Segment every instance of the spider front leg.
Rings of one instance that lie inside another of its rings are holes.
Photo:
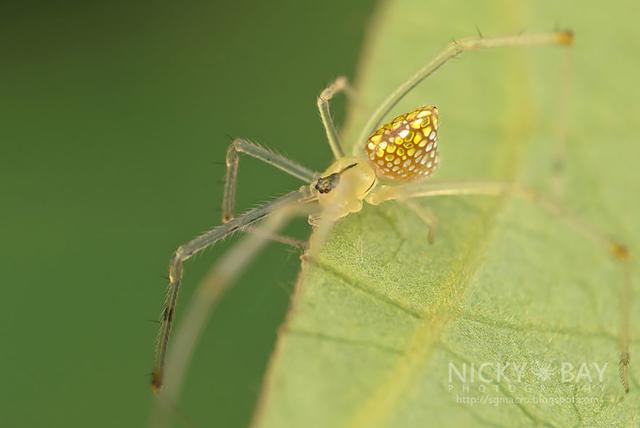
[[[226,172],[224,192],[222,207],[222,222],[226,223],[232,220],[235,216],[235,202],[237,187],[237,181],[239,162],[239,153],[243,153],[263,162],[272,165],[288,174],[308,183],[313,180],[317,173],[281,155],[261,146],[244,139],[237,138],[228,146],[226,157]]]
[[[157,341],[154,368],[152,374],[152,387],[155,392],[159,391],[162,387],[164,379],[164,367],[176,304],[181,283],[184,263],[194,255],[211,246],[233,233],[244,229],[275,211],[293,203],[302,204],[315,200],[315,196],[310,194],[308,186],[303,186],[299,190],[289,193],[261,206],[253,209],[238,217],[234,218],[225,224],[214,228],[204,233],[178,248],[171,261],[169,271],[169,282],[166,300],[162,313]],[[259,236],[255,239],[267,239]]]
[[[574,36],[570,30],[546,33],[522,34],[509,36],[485,38],[481,37],[471,37],[453,41],[442,51],[434,57],[419,70],[396,88],[378,107],[365,124],[357,141],[366,141],[368,136],[377,129],[386,115],[415,87],[449,61],[468,51],[489,49],[505,47],[523,47],[528,46],[551,45],[567,46],[572,44]]]
[[[340,92],[349,91],[351,90],[346,77],[340,76],[330,85],[322,91],[317,100],[317,104],[321,118],[322,123],[326,133],[327,139],[335,158],[339,159],[345,156],[338,132],[331,116],[329,105],[332,98]]]
[[[551,199],[530,188],[507,182],[445,182],[439,183],[418,182],[397,186],[382,186],[376,191],[367,197],[367,201],[375,206],[389,200],[406,200],[422,197],[471,195],[498,196],[512,195],[523,198],[540,207],[551,214],[561,217],[572,227],[586,238],[602,248],[618,264],[622,271],[623,279],[620,291],[621,308],[619,334],[619,347],[620,351],[619,362],[620,379],[625,392],[629,392],[630,343],[631,339],[630,325],[631,311],[632,281],[630,261],[630,250],[623,244],[611,239],[593,225],[582,220]]]
[[[281,155],[261,146],[244,139],[237,138],[228,146],[226,157],[226,172],[224,192],[222,207],[222,222],[227,223],[235,218],[235,203],[237,187],[237,181],[239,162],[239,154],[244,153],[256,159],[274,166],[279,169],[303,181],[310,182],[318,174],[313,171]],[[306,244],[302,241],[286,236],[278,234],[266,237],[271,240],[285,244],[297,248],[305,248]],[[255,231],[250,226],[245,229],[250,232]]]
[[[158,396],[151,417],[151,426],[157,428],[170,426],[170,414],[177,401],[184,378],[198,339],[213,307],[225,290],[232,285],[235,279],[247,266],[267,241],[266,237],[276,233],[294,216],[308,213],[315,198],[305,187],[296,192],[292,192],[270,203],[268,207],[259,209],[264,213],[267,209],[269,216],[256,227],[257,233],[245,236],[218,260],[204,280],[199,285],[186,309],[184,318],[176,335],[175,345],[167,357],[166,372],[166,387]],[[250,212],[238,218],[248,217],[246,221],[256,218],[259,214]]]

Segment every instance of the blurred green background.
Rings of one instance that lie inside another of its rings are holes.
[[[1,347],[0,425],[5,427],[144,426],[152,399],[148,384],[157,325],[148,321],[157,318],[164,298],[166,269],[174,247],[220,221],[224,153],[231,136],[247,136],[315,169],[324,169],[330,158],[314,103],[319,90],[341,73],[353,78],[365,30],[376,2],[368,0],[320,2],[238,0],[234,2],[56,2],[4,5],[0,17],[0,167],[3,298],[0,315]],[[217,308],[191,366],[180,410],[196,426],[241,427],[248,423],[278,327],[284,316],[299,263],[297,253],[273,243]],[[238,207],[245,208],[299,185],[296,180],[249,159],[241,160]],[[187,265],[182,307],[214,258],[233,242],[233,238]],[[292,231],[303,237],[307,228],[299,221]],[[343,118],[344,104],[341,99],[335,109],[337,118]]]

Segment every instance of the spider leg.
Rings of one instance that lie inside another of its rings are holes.
[[[171,261],[169,269],[169,281],[167,295],[162,315],[160,328],[157,339],[154,368],[152,375],[152,387],[155,392],[159,391],[162,387],[164,379],[164,367],[175,309],[182,277],[184,262],[196,254],[209,247],[233,233],[242,230],[248,226],[292,204],[302,205],[315,200],[315,196],[311,194],[307,186],[303,186],[298,190],[288,193],[270,202],[255,208],[238,217],[233,219],[225,224],[215,227],[181,246],[176,251]],[[251,239],[260,241],[267,238],[261,234],[257,234]],[[226,281],[226,276],[221,280]]]
[[[383,119],[400,100],[419,83],[432,74],[450,60],[467,51],[503,47],[514,47],[544,45],[571,45],[573,41],[573,34],[570,30],[557,32],[526,34],[487,38],[481,37],[470,37],[451,42],[446,48],[434,57],[430,61],[393,91],[379,106],[371,116],[364,127],[357,141],[361,142],[366,140],[369,135],[378,128]]]
[[[308,248],[305,254],[303,254],[303,259],[308,257],[313,258],[318,253],[327,240],[329,235],[338,219],[336,216],[332,215],[332,211],[329,207],[324,209],[320,213],[316,213],[309,216],[308,221],[313,228],[313,230],[309,240]]]
[[[261,234],[263,236],[267,239],[271,241],[283,244],[290,247],[294,250],[301,251],[305,250],[307,247],[307,242],[302,240],[297,239],[293,237],[288,236],[278,233],[267,234],[267,232],[259,228],[252,226],[248,226],[245,230],[245,232],[257,234]]]
[[[247,140],[238,138],[233,141],[228,147],[226,157],[226,164],[227,168],[226,172],[224,192],[222,207],[222,222],[226,223],[235,218],[235,203],[237,187],[237,181],[239,162],[239,153],[244,153],[254,158],[274,166],[279,169],[289,174],[306,182],[311,182],[317,173],[281,155],[259,145],[251,142]],[[296,239],[278,234],[274,234],[268,239],[278,242],[300,249],[306,247],[305,243]],[[247,233],[255,231],[250,225],[244,229]]]
[[[311,182],[318,174],[315,172],[281,155],[261,146],[244,139],[237,138],[228,146],[226,157],[226,172],[224,192],[222,208],[222,222],[226,223],[232,220],[235,216],[235,198],[237,187],[237,181],[239,161],[239,153],[244,153],[254,158],[271,165],[307,183]]]
[[[196,291],[187,308],[183,321],[180,325],[176,337],[175,344],[168,355],[165,374],[166,386],[158,396],[158,400],[152,414],[151,424],[156,427],[168,425],[168,410],[172,408],[177,401],[180,389],[183,382],[188,364],[191,358],[198,339],[215,304],[225,290],[230,287],[238,276],[251,261],[266,242],[269,235],[277,232],[293,216],[302,214],[307,212],[309,207],[308,201],[297,191],[279,199],[278,205],[272,205],[269,216],[256,227],[257,233],[246,235],[216,262]]]
[[[429,230],[427,236],[429,244],[434,244],[436,235],[437,227],[438,220],[435,214],[428,208],[421,205],[410,199],[399,199],[398,202],[410,210],[426,224]]]
[[[625,392],[629,392],[630,340],[630,326],[632,285],[630,259],[630,251],[625,245],[610,238],[604,233],[591,224],[587,223],[549,198],[532,189],[514,183],[502,182],[444,182],[440,183],[419,182],[398,186],[383,186],[367,198],[368,202],[374,205],[390,200],[402,200],[420,197],[469,195],[501,196],[508,195],[522,197],[549,212],[566,220],[568,224],[585,237],[606,250],[608,254],[620,267],[624,278],[620,292],[621,307],[619,341],[620,355],[619,364],[620,378]]]
[[[317,103],[322,123],[326,133],[327,139],[335,158],[338,159],[344,157],[345,154],[341,144],[340,138],[332,118],[329,107],[330,101],[334,96],[341,92],[350,90],[346,76],[340,76],[330,85],[321,92],[317,99]]]

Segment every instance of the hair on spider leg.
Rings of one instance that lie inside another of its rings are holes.
[[[171,322],[173,319],[174,313],[174,309],[172,308],[166,307],[162,312],[162,322],[167,321]]]
[[[476,24],[475,26],[477,34],[478,34],[479,38],[484,38],[484,36],[480,29],[480,27]]]

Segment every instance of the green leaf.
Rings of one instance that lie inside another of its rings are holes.
[[[588,239],[565,219],[519,197],[497,198],[470,196],[432,198],[419,202],[433,210],[440,222],[436,245],[427,244],[425,223],[392,202],[343,218],[318,256],[303,263],[292,307],[267,374],[254,425],[260,427],[395,427],[493,425],[512,426],[637,426],[640,391],[639,371],[631,365],[630,393],[624,394],[618,371],[624,272],[605,247]],[[637,226],[640,147],[634,125],[638,116],[638,34],[634,2],[614,0],[605,5],[617,14],[602,13],[603,4],[592,0],[578,3],[524,2],[425,2],[400,0],[384,2],[370,28],[345,139],[352,143],[364,121],[386,94],[452,39],[476,34],[476,26],[487,36],[533,31],[550,31],[558,22],[576,31],[571,74],[566,73],[566,51],[558,46],[471,52],[450,63],[418,87],[393,112],[398,113],[426,104],[436,104],[441,112],[440,152],[443,162],[435,180],[515,180],[547,193],[560,189],[565,208],[634,250],[640,238]],[[564,169],[558,181],[552,172],[562,128],[567,132]],[[638,310],[631,310],[631,360],[640,354]],[[633,295],[638,293],[637,265],[632,261]],[[561,117],[563,99],[568,100],[568,116]],[[567,76],[571,75],[570,96],[566,98]]]

